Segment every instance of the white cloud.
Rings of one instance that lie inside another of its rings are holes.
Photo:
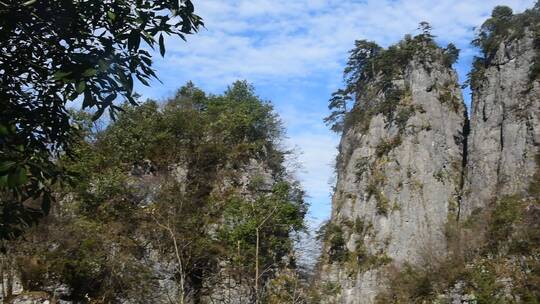
[[[283,80],[307,77],[316,73],[340,73],[342,63],[354,40],[360,38],[375,40],[384,46],[396,41],[406,33],[414,32],[419,22],[424,20],[432,23],[435,33],[441,41],[452,41],[466,49],[472,37],[472,28],[481,24],[494,6],[498,4],[506,4],[519,11],[531,6],[534,0],[474,1],[389,0],[346,1],[282,0],[240,0],[228,1],[208,0],[197,3],[197,11],[204,19],[207,28],[189,39],[188,44],[176,38],[168,40],[169,52],[165,60],[159,61],[159,70],[177,70],[187,72],[194,78],[211,85],[222,85],[235,78],[246,78],[255,81],[275,81],[276,76]]]
[[[188,42],[171,38],[167,40],[167,54],[165,58],[156,60],[156,67],[164,85],[141,90],[146,96],[161,97],[168,95],[185,80],[191,79],[205,89],[218,93],[235,79],[247,79],[255,83],[259,92],[262,87],[266,97],[271,96],[289,131],[289,145],[302,147],[303,153],[300,158],[306,172],[300,175],[313,203],[323,201],[329,202],[328,195],[330,189],[327,182],[332,175],[331,164],[334,158],[337,139],[321,122],[327,111],[325,104],[330,92],[340,86],[340,75],[349,50],[355,39],[369,39],[386,46],[397,41],[406,33],[414,33],[420,21],[431,22],[438,40],[443,43],[454,42],[462,51],[462,60],[458,68],[462,81],[468,69],[468,63],[476,52],[469,46],[474,34],[472,28],[481,24],[496,5],[507,5],[520,12],[533,5],[534,0],[486,0],[480,1],[458,0],[367,0],[363,1],[345,0],[204,0],[195,2],[197,13],[204,18],[206,28],[196,35],[188,37]]]

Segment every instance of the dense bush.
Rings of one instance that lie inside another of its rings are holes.
[[[195,8],[190,0],[181,1],[175,0],[145,1],[138,0],[106,1],[98,0],[76,1],[32,0],[28,1],[4,0],[0,6],[0,80],[4,84],[0,90],[0,185],[0,209],[3,218],[0,233],[0,239],[13,239],[48,213],[53,199],[53,185],[69,177],[56,160],[59,156],[71,152],[74,129],[68,108],[78,105],[84,109],[92,109],[96,118],[101,116],[107,109],[113,117],[118,111],[117,98],[123,98],[135,105],[133,83],[149,85],[148,81],[157,76],[152,66],[153,55],[147,49],[159,48],[161,55],[165,54],[165,34],[183,38],[198,31],[203,24],[202,19],[194,13]]]
[[[329,262],[341,262],[345,261],[348,255],[348,250],[345,245],[345,237],[344,232],[340,226],[328,221],[319,229],[318,234],[318,240],[325,242],[327,250],[326,254]]]
[[[64,298],[85,303],[88,298],[103,303],[118,303],[127,299],[137,303],[150,303],[158,284],[153,261],[149,257],[157,254],[161,261],[174,264],[173,280],[178,284],[180,298],[198,298],[207,295],[217,271],[227,263],[239,280],[252,288],[256,267],[261,270],[260,280],[265,281],[287,263],[286,257],[293,251],[293,233],[303,230],[306,207],[300,187],[289,175],[284,165],[285,152],[279,148],[279,141],[284,133],[272,106],[255,95],[253,87],[245,82],[235,82],[224,94],[209,96],[189,82],[174,97],[161,104],[154,101],[147,101],[136,107],[126,104],[116,120],[102,130],[92,123],[87,113],[73,113],[73,121],[79,125],[79,139],[73,147],[73,157],[67,156],[59,160],[74,178],[68,186],[55,191],[63,200],[53,211],[53,215],[37,229],[28,232],[25,240],[10,247],[9,256],[22,256],[28,259],[18,259],[24,285],[29,291],[64,284],[71,290]],[[262,181],[246,169],[255,162],[271,176]],[[250,179],[249,185],[242,185],[244,178]]]

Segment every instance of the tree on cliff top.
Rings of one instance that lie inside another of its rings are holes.
[[[530,69],[530,80],[533,81],[540,76],[540,2],[537,2],[534,7],[519,14],[514,14],[511,8],[506,6],[498,6],[493,9],[491,17],[484,22],[478,30],[476,37],[471,43],[482,51],[482,55],[474,58],[472,71],[468,74],[468,83],[474,88],[480,86],[484,77],[484,70],[491,65],[492,61],[503,42],[507,43],[514,40],[522,38],[527,32],[532,33],[536,55],[533,63]]]
[[[156,77],[152,64],[152,57],[142,42],[152,49],[157,46],[162,56],[165,52],[164,35],[178,36],[185,40],[185,35],[196,32],[203,24],[201,18],[194,14],[194,7],[191,0],[143,0],[105,1],[1,0],[0,5],[0,151],[0,218],[0,238],[12,237],[25,226],[48,211],[51,199],[50,188],[62,171],[53,161],[61,153],[70,152],[70,137],[74,130],[66,105],[72,101],[82,102],[82,109],[96,109],[95,120],[107,109],[113,117],[118,108],[113,102],[118,98],[123,97],[134,105],[133,91],[134,77],[147,86],[149,79]]]
[[[354,107],[347,105],[352,102],[358,105],[356,98],[360,92],[366,91],[367,87],[372,85],[376,88],[377,94],[384,93],[388,101],[399,101],[402,92],[394,86],[394,80],[400,77],[413,57],[421,58],[423,63],[436,58],[440,58],[445,66],[450,67],[455,63],[459,55],[459,50],[451,43],[445,48],[440,48],[434,41],[435,36],[431,34],[432,26],[427,22],[421,22],[418,29],[422,33],[415,36],[407,35],[398,43],[384,49],[372,41],[360,40],[355,41],[355,48],[351,50],[344,72],[344,88],[333,93],[328,106],[331,114],[323,120],[334,132],[340,132],[357,119],[351,119],[349,110],[354,111]],[[391,105],[385,109],[393,109],[396,105]],[[435,50],[442,50],[442,52],[435,52]],[[362,111],[366,112],[365,107]]]

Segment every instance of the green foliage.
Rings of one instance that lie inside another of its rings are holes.
[[[400,107],[400,108],[394,120],[395,125],[399,128],[400,132],[404,132],[405,129],[408,121],[416,112],[416,108],[412,106],[403,106],[405,107]]]
[[[98,135],[98,144],[103,147],[105,153],[109,153],[113,159],[114,163],[131,165],[137,161],[141,161],[146,157],[154,152],[155,147],[159,145],[159,141],[168,135],[163,131],[159,131],[159,125],[162,121],[163,117],[158,112],[158,106],[156,102],[152,101],[148,101],[137,107],[133,107],[126,104],[123,107],[124,111],[119,116],[116,122],[107,129],[106,133]]]
[[[67,226],[66,236],[57,240],[61,242],[58,249],[47,253],[44,261],[50,265],[48,271],[49,276],[62,278],[63,283],[67,284],[71,289],[70,296],[75,300],[80,301],[88,297],[93,298],[104,297],[111,300],[118,299],[136,287],[134,282],[141,281],[141,288],[145,288],[145,276],[149,275],[149,269],[143,265],[132,256],[119,256],[114,254],[114,244],[120,244],[125,252],[130,252],[126,249],[132,246],[131,250],[137,250],[137,244],[120,236],[110,239],[111,235],[104,230],[108,228],[90,220],[80,219]],[[77,239],[70,239],[70,237],[77,237]]]
[[[370,231],[371,228],[372,230],[372,225],[371,223],[367,224],[366,223],[362,218],[358,217],[357,217],[353,224],[353,232],[360,236],[363,236]]]
[[[389,87],[385,91],[385,97],[383,101],[376,105],[374,112],[376,114],[383,114],[385,117],[387,126],[390,126],[394,120],[395,112],[397,106],[405,95],[405,91],[396,87],[395,85],[388,83],[390,84],[384,85]]]
[[[341,262],[345,261],[348,255],[348,251],[346,247],[343,229],[338,225],[329,221],[322,225],[318,232],[318,240],[323,240],[325,243],[325,247],[327,251],[327,257],[330,262]]]
[[[409,264],[405,264],[399,272],[393,275],[390,279],[390,285],[393,287],[387,292],[378,294],[375,301],[380,304],[387,303],[432,303],[434,299],[433,296],[433,283],[427,275],[427,273],[419,271],[417,268]]]
[[[540,26],[536,26],[534,30],[534,46],[537,51],[534,59],[533,64],[530,69],[530,76],[531,80],[535,80],[539,78],[540,76]],[[537,8],[537,11],[540,10],[540,8]]]
[[[491,214],[488,230],[488,240],[489,244],[488,247],[490,251],[497,251],[501,243],[507,242],[515,228],[514,226],[516,221],[521,218],[520,210],[523,203],[517,195],[512,197],[506,197],[498,201]]]
[[[375,193],[376,205],[377,213],[381,215],[387,216],[389,212],[390,206],[389,202],[385,195],[381,192],[377,192]]]
[[[339,284],[339,283],[328,282],[322,285],[323,289],[323,291],[322,289],[323,294],[337,295],[341,292],[341,287]]]
[[[231,257],[244,266],[254,265],[256,257],[256,232],[259,231],[259,252],[264,253],[258,257],[262,270],[272,265],[277,265],[281,263],[281,259],[293,250],[292,239],[288,237],[294,232],[298,232],[304,229],[303,219],[307,210],[298,189],[285,182],[275,184],[270,194],[260,196],[255,200],[251,202],[236,196],[231,198],[226,202],[223,212],[223,224],[220,228],[219,235],[229,249]]]
[[[444,87],[439,89],[439,101],[444,104],[449,104],[452,110],[456,113],[458,113],[462,106],[462,103],[459,98],[455,95],[453,90],[452,89],[449,84],[445,84],[445,86]]]
[[[443,58],[444,65],[450,68],[453,64],[457,62],[459,55],[460,49],[459,49],[452,43],[451,43],[447,45],[447,46],[443,51],[444,53]]]
[[[48,213],[53,198],[50,186],[55,183],[61,173],[55,165],[49,160],[50,156],[46,149],[30,153],[32,147],[24,143],[15,124],[11,124],[7,118],[1,118],[4,113],[1,108],[4,103],[0,103],[0,216],[1,221],[0,232],[0,239],[14,239],[30,226],[36,223],[43,215]]]
[[[500,282],[499,275],[495,270],[496,266],[495,264],[488,261],[483,261],[474,265],[474,268],[468,270],[466,279],[471,284],[474,289],[474,296],[478,304],[498,304],[507,303],[504,297],[504,285]]]
[[[344,120],[347,113],[347,105],[353,98],[347,94],[342,90],[338,90],[332,94],[328,107],[332,111],[329,116],[324,118],[324,122],[329,125],[331,130],[337,133],[343,132]]]
[[[255,260],[255,228],[260,227],[260,246],[259,261],[262,269],[275,269],[284,265],[286,256],[293,250],[293,234],[302,230],[307,206],[303,199],[304,193],[288,174],[283,164],[285,152],[278,148],[282,127],[271,105],[256,96],[253,87],[243,80],[232,84],[224,94],[209,96],[190,83],[180,89],[175,96],[163,104],[148,101],[138,106],[124,104],[122,113],[104,131],[93,128],[91,116],[84,113],[73,113],[72,120],[78,127],[71,155],[63,155],[58,163],[70,172],[71,182],[56,192],[66,198],[43,224],[27,233],[27,241],[15,244],[12,254],[39,260],[24,283],[37,287],[58,283],[65,284],[71,289],[72,301],[83,301],[86,296],[115,304],[120,298],[129,299],[136,303],[147,303],[151,301],[148,290],[157,283],[152,273],[153,265],[145,259],[150,250],[161,259],[174,264],[174,280],[184,279],[197,296],[203,293],[203,281],[212,279],[220,262],[230,263],[232,273],[242,280],[252,280]],[[243,174],[255,160],[272,178],[267,180],[252,176],[248,196],[241,184],[244,178]],[[274,271],[265,271],[260,282],[272,277]],[[27,262],[21,260],[22,269]]]
[[[535,155],[535,161],[537,170],[535,172],[529,185],[528,191],[529,195],[530,195],[536,199],[540,199],[540,154]]]
[[[522,38],[527,30],[532,31],[535,38],[535,47],[537,51],[536,58],[530,70],[530,77],[531,81],[535,80],[540,74],[538,69],[540,54],[540,46],[538,37],[540,20],[540,7],[536,6],[520,14],[514,14],[511,8],[504,6],[498,6],[493,9],[491,17],[482,24],[476,37],[472,43],[482,51],[482,56],[474,59],[473,64],[473,68],[469,74],[468,81],[472,88],[478,88],[481,84],[484,77],[484,70],[491,65],[492,61],[502,42],[507,43]]]
[[[354,222],[349,220],[343,220],[338,224],[330,222],[325,223],[318,232],[318,238],[323,240],[325,251],[324,256],[328,262],[340,264],[347,272],[350,277],[355,277],[358,273],[384,266],[390,263],[393,260],[384,253],[373,254],[369,252],[363,241],[364,236],[369,233],[373,227],[371,223],[367,223],[362,219],[357,217]],[[358,239],[355,246],[354,250],[350,250],[346,247],[345,230],[355,234]]]
[[[149,287],[149,268],[140,261],[132,254],[128,255],[129,252],[137,252],[140,248],[136,242],[120,232],[118,224],[109,225],[105,226],[91,219],[81,217],[73,220],[49,220],[45,231],[37,229],[30,230],[34,243],[24,243],[17,248],[23,254],[17,259],[23,284],[28,291],[38,291],[57,282],[65,283],[70,289],[69,300],[80,302],[86,302],[88,298],[99,298],[106,302],[113,303],[127,296],[141,296]],[[50,243],[54,240],[54,246]],[[141,300],[136,303],[145,302]]]
[[[370,162],[369,157],[361,157],[357,162],[355,166],[357,170],[356,173],[357,180],[360,180],[361,178],[364,174],[365,173],[369,172]]]
[[[386,155],[391,151],[400,145],[401,145],[402,141],[401,137],[402,136],[398,135],[390,139],[384,139],[380,141],[375,150],[375,155],[380,158]]]
[[[75,127],[65,104],[78,99],[82,101],[82,109],[95,109],[95,119],[108,109],[113,117],[120,108],[113,103],[117,98],[124,98],[132,104],[136,104],[133,93],[134,77],[147,86],[149,80],[156,77],[152,64],[152,57],[143,44],[152,48],[158,46],[162,55],[165,51],[163,34],[177,36],[185,39],[186,35],[196,32],[202,24],[201,18],[194,14],[192,1],[131,1],[53,1],[47,0],[31,1],[5,0],[0,6],[0,59],[2,83],[10,84],[0,90],[0,169],[1,212],[11,218],[0,230],[0,238],[12,238],[35,221],[38,215],[48,213],[51,199],[51,186],[64,172],[53,160],[63,153],[70,153]],[[26,203],[30,200],[35,200],[30,206]]]
[[[395,111],[399,109],[400,102],[407,96],[407,90],[396,85],[395,80],[400,79],[408,65],[415,58],[424,64],[439,58],[445,65],[450,66],[457,60],[460,51],[451,43],[446,49],[442,50],[436,45],[431,34],[431,26],[424,22],[420,27],[423,33],[413,37],[408,35],[398,43],[385,49],[370,41],[360,40],[355,42],[355,48],[350,51],[350,56],[344,71],[345,89],[340,89],[333,93],[329,103],[330,114],[325,120],[333,131],[340,132],[353,126],[360,126],[360,130],[364,132],[368,129],[371,118],[375,115],[382,113],[386,119],[387,126],[391,126],[396,118],[398,127],[403,130],[409,117],[413,115],[414,109],[410,108],[399,110],[397,116]],[[347,106],[349,102],[354,102],[354,106],[349,111]],[[380,101],[373,101],[379,97]]]
[[[528,196],[516,195],[503,197],[484,209],[477,209],[463,224],[452,219],[447,224],[446,234],[448,243],[447,256],[416,267],[407,265],[391,274],[389,291],[377,295],[377,303],[429,303],[446,294],[459,282],[463,287],[463,293],[473,295],[475,303],[538,303],[540,299],[540,263],[537,258],[540,253],[540,202],[535,192],[538,187],[540,166],[537,166],[537,171],[531,181]]]
[[[514,16],[511,8],[506,6],[496,6],[493,10],[490,18],[483,23],[478,34],[478,37],[473,41],[473,45],[481,48],[486,58],[493,57],[498,48],[501,41],[506,38],[506,36],[510,34],[512,18]]]
[[[344,70],[344,76],[348,91],[354,89],[348,87],[357,84],[364,76],[361,74],[367,69],[373,68],[371,66],[372,60],[378,56],[384,50],[374,42],[370,41],[362,40],[356,40],[355,43],[355,48],[349,51],[350,55],[346,66]],[[371,72],[374,73],[373,69]]]
[[[348,253],[348,258],[345,265],[346,268],[350,277],[356,277],[357,273],[363,272],[381,267],[387,265],[392,262],[392,259],[383,253],[379,254],[370,254],[365,246],[362,242],[357,243],[354,251]]]
[[[391,142],[398,141],[392,144],[391,143],[389,147],[384,140],[379,144],[379,149],[376,149],[379,158],[373,164],[370,169],[370,173],[368,176],[368,183],[365,191],[366,195],[366,199],[369,201],[373,196],[375,198],[377,214],[387,216],[390,209],[390,203],[387,197],[383,193],[382,189],[386,181],[386,177],[384,173],[381,169],[381,165],[384,161],[381,157],[386,153],[395,147],[395,144],[400,144],[401,142],[399,135],[397,137],[391,140]],[[381,144],[386,143],[383,145]]]
[[[268,282],[267,291],[262,302],[266,304],[276,304],[289,303],[302,304],[313,303],[308,301],[308,295],[304,289],[304,285],[297,273],[291,270],[286,270],[281,273],[275,278]]]
[[[368,184],[366,188],[366,193],[368,201],[371,197],[375,198],[377,214],[387,216],[390,208],[390,204],[387,198],[384,194],[380,189],[380,183],[377,183],[375,180],[371,179]]]

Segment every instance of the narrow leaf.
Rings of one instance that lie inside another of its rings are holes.
[[[146,86],[150,86],[147,80],[146,80],[138,74],[136,76],[140,82],[144,84]]]
[[[79,95],[80,94],[85,90],[86,86],[85,82],[84,81],[80,81],[77,85],[76,87],[76,91]]]
[[[105,107],[100,107],[94,114],[92,118],[93,121],[95,121],[101,117],[105,109]]]
[[[104,103],[105,105],[109,105],[113,103],[112,102],[116,99],[117,95],[116,93],[113,93],[111,94],[104,99]]]
[[[83,109],[90,107],[94,105],[94,102],[92,94],[88,89],[84,91],[84,98],[82,106]]]
[[[66,78],[67,76],[71,75],[71,72],[68,72],[58,71],[53,74],[53,78],[57,80],[62,80]]]
[[[113,12],[112,11],[108,11],[107,13],[107,17],[112,21],[114,21],[116,18],[116,14]]]
[[[128,40],[128,48],[131,50],[137,50],[139,49],[140,41],[140,34],[138,30],[132,30],[130,33]]]
[[[133,90],[133,78],[131,74],[128,74],[126,78],[127,78],[127,89],[129,93],[130,91],[130,94]]]
[[[163,34],[160,34],[159,39],[159,45],[161,56],[164,57],[165,51],[165,47]]]
[[[87,77],[91,77],[96,75],[97,74],[97,70],[93,68],[90,68],[86,70],[82,73],[82,76]]]
[[[23,2],[23,6],[28,6],[33,4],[38,0],[31,0],[27,1],[24,3]]]
[[[0,163],[0,172],[4,172],[8,170],[13,167],[16,163],[17,162],[11,161],[5,161]]]

